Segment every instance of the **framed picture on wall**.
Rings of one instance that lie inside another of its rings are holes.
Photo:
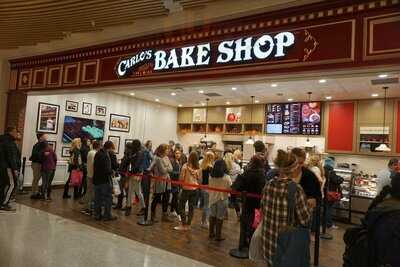
[[[56,152],[56,141],[47,141],[47,142],[54,152],[55,150]]]
[[[79,103],[74,101],[66,100],[65,111],[74,112],[78,112]]]
[[[108,136],[108,141],[114,142],[113,143],[115,147],[115,153],[118,154],[119,154],[120,142],[120,137],[118,136],[110,136],[112,135]]]
[[[130,116],[121,115],[115,114],[110,114],[110,119],[109,130],[112,131],[126,132],[129,133],[130,129]]]
[[[96,106],[96,109],[95,114],[98,116],[106,116],[106,112],[107,108],[104,106]]]
[[[87,103],[83,102],[82,113],[84,115],[91,115],[92,113],[92,105],[91,103]]]
[[[57,134],[59,117],[60,106],[58,105],[51,104],[45,103],[40,102],[38,105],[37,124],[36,131],[42,133]]]
[[[62,147],[61,156],[61,157],[65,158],[69,158],[70,156],[70,147]]]

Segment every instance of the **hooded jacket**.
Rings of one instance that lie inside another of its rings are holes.
[[[4,167],[10,169],[14,171],[19,171],[19,166],[21,166],[20,161],[19,154],[20,156],[19,150],[15,142],[15,138],[8,134],[3,134],[5,135],[0,136],[0,153],[3,153],[4,163],[2,163],[2,167]]]

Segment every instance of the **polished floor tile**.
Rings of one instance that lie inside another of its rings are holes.
[[[17,212],[13,214],[5,213],[0,213],[0,267],[7,267],[78,267],[82,266],[95,267],[122,266],[127,267],[200,267],[211,266],[206,264],[141,243],[107,232],[54,215],[22,205],[17,205]]]

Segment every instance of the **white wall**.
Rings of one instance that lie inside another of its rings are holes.
[[[65,159],[61,157],[61,150],[63,146],[70,146],[62,143],[63,123],[65,115],[102,120],[106,122],[104,140],[107,140],[109,135],[120,136],[120,150],[117,157],[122,158],[125,139],[133,139],[137,138],[143,141],[152,140],[154,148],[159,144],[178,139],[176,134],[177,112],[176,108],[155,103],[140,100],[130,97],[115,94],[105,93],[91,93],[87,94],[39,95],[28,95],[27,102],[22,152],[22,156],[29,158],[32,147],[36,141],[35,137],[38,106],[38,102],[42,102],[60,105],[60,112],[58,128],[58,135],[49,134],[49,141],[56,141],[56,152],[60,160],[58,168],[65,168]],[[131,117],[131,127],[129,133],[109,131],[109,125],[110,113],[123,115],[127,115]],[[65,111],[65,106],[66,100],[79,102],[79,108],[78,112],[69,112]],[[95,105],[107,106],[107,117],[95,115]],[[82,115],[82,102],[92,103],[92,115]],[[65,180],[66,172],[61,170],[56,172],[55,183],[60,183]],[[25,184],[30,185],[32,177],[30,170],[26,171]]]

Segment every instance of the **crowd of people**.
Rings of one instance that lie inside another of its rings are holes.
[[[327,205],[323,220],[328,228],[336,228],[332,220],[332,208],[335,202],[340,200],[342,178],[334,172],[334,157],[329,157],[324,160],[320,154],[307,155],[303,148],[293,148],[287,151],[278,150],[271,169],[268,159],[268,151],[262,140],[254,143],[255,154],[249,162],[243,163],[241,150],[220,152],[205,146],[191,148],[187,157],[181,145],[171,141],[167,144],[161,144],[153,151],[152,142],[148,141],[144,144],[136,139],[126,145],[123,157],[119,162],[115,152],[115,145],[110,141],[103,143],[77,138],[72,141],[68,169],[69,176],[64,186],[63,199],[71,198],[69,191],[73,186],[73,196],[82,206],[82,213],[92,216],[95,220],[112,221],[117,219],[113,210],[122,210],[125,216],[131,216],[134,203],[137,216],[145,216],[149,209],[148,220],[152,223],[161,222],[165,223],[178,222],[173,229],[180,231],[190,231],[196,207],[201,209],[201,227],[208,229],[210,240],[223,241],[223,224],[230,207],[234,209],[245,237],[245,247],[249,247],[258,227],[260,236],[263,259],[270,266],[308,266],[309,254],[310,232],[317,231],[316,210],[322,202]],[[52,201],[51,188],[57,164],[57,156],[47,142],[46,134],[37,134],[37,143],[33,146],[30,158],[33,174],[31,199],[35,200]],[[15,190],[21,166],[21,155],[17,145],[18,133],[15,128],[10,127],[0,139],[1,209],[5,211],[14,210],[9,204]],[[399,183],[398,160],[391,159],[388,170],[381,173],[384,184],[380,193],[372,208],[379,206],[388,196],[398,197]],[[289,257],[279,244],[282,240],[282,229],[287,229],[291,226],[295,226],[299,229],[308,229],[298,241],[297,250]],[[243,203],[239,195],[232,192],[245,192],[249,195]],[[151,195],[151,203],[147,201]],[[157,215],[159,209],[161,214]]]

